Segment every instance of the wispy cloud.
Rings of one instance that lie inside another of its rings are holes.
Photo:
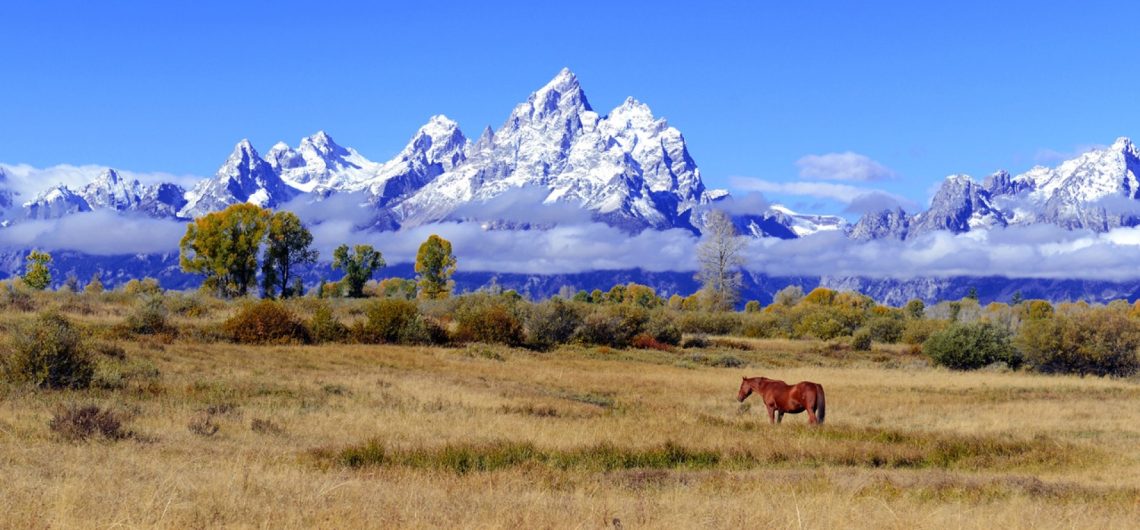
[[[908,211],[913,211],[918,207],[914,202],[904,197],[882,190],[838,183],[822,182],[775,182],[752,177],[730,177],[730,184],[733,188],[755,192],[805,196],[836,201],[845,205],[853,212],[862,213],[871,204],[891,206],[899,205]]]
[[[83,165],[79,166],[64,164],[43,168],[39,168],[26,164],[14,164],[0,163],[0,168],[8,177],[8,182],[4,187],[18,193],[23,200],[27,200],[50,187],[57,185],[66,185],[73,189],[77,189],[89,183],[109,167],[98,165]],[[177,175],[161,172],[139,172],[115,169],[126,180],[136,179],[145,184],[168,182],[178,184],[188,189],[205,177],[190,175]]]
[[[801,158],[795,163],[799,170],[800,177],[813,180],[828,180],[858,182],[867,182],[894,179],[898,175],[892,170],[884,165],[864,155],[848,151],[840,153],[830,153],[819,155],[807,155]]]

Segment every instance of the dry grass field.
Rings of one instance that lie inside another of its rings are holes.
[[[1140,385],[1137,381],[991,372],[958,373],[930,367],[924,359],[899,349],[878,348],[869,354],[834,350],[809,341],[716,341],[707,349],[670,352],[569,347],[545,353],[479,345],[451,348],[346,345],[261,347],[145,339],[119,342],[126,359],[101,358],[96,387],[81,391],[39,391],[0,385],[0,523],[10,528],[129,527],[388,528],[392,527],[525,528],[1133,528],[1140,519]],[[758,401],[735,402],[741,375],[817,381],[827,389],[827,423],[819,428],[806,427],[806,415],[787,416],[783,425],[770,426]],[[64,410],[91,403],[121,417],[123,439],[68,440],[49,425]]]

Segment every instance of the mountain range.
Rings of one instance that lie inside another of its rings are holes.
[[[301,140],[296,148],[279,142],[262,155],[248,140],[241,140],[214,175],[187,189],[172,183],[142,184],[108,168],[83,187],[53,186],[18,204],[10,191],[3,191],[5,176],[0,169],[0,209],[7,210],[4,227],[31,220],[59,219],[85,212],[107,210],[161,219],[188,220],[244,201],[274,209],[299,198],[315,203],[336,195],[351,195],[369,218],[358,229],[399,230],[445,221],[478,221],[488,229],[539,229],[549,227],[505,219],[478,218],[478,206],[523,191],[542,204],[574,207],[592,219],[634,234],[646,230],[681,229],[700,234],[706,212],[732,199],[726,190],[708,189],[681,133],[632,96],[604,115],[593,109],[575,74],[566,68],[516,106],[498,129],[485,128],[473,142],[456,123],[442,114],[430,118],[391,161],[374,162],[352,148],[340,146],[324,130]],[[839,216],[800,214],[780,205],[767,205],[751,212],[732,208],[732,218],[740,233],[759,238],[799,239],[822,231],[842,233],[854,240],[909,240],[937,231],[959,233],[1018,225],[1049,224],[1068,230],[1102,231],[1140,225],[1140,150],[1125,137],[1106,148],[1090,151],[1052,168],[1038,166],[1016,177],[1002,170],[979,181],[963,174],[946,177],[925,212],[907,212],[898,206],[864,214],[854,225]],[[830,280],[876,290],[861,279],[841,278]]]

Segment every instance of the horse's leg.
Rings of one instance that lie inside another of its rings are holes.
[[[805,401],[804,405],[809,417],[809,425],[816,425],[819,423],[815,411],[816,405],[816,401],[819,397],[813,393],[810,395],[811,399]]]
[[[777,414],[777,423],[782,423],[782,419],[784,415],[784,412],[782,411],[778,411]]]
[[[767,411],[771,425],[776,423],[774,412],[775,412],[775,407],[771,405],[767,405]]]

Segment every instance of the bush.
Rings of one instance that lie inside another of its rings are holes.
[[[567,302],[559,298],[554,298],[531,307],[526,323],[526,343],[531,347],[539,349],[547,349],[555,345],[563,344],[571,340],[582,321],[581,313],[573,303]]]
[[[16,326],[10,337],[10,352],[4,357],[3,369],[7,379],[20,383],[25,383],[44,388],[86,388],[91,382],[95,366],[79,330],[73,326],[69,320],[56,313],[44,313],[30,323],[26,322]]]
[[[238,312],[223,323],[223,331],[235,342],[246,344],[282,344],[305,343],[309,341],[308,331],[300,320],[286,307],[280,302],[269,300],[264,300],[254,303],[248,303],[239,308]]]
[[[3,282],[3,289],[0,289],[0,302],[4,307],[14,309],[20,311],[31,311],[35,309],[36,305],[30,288],[25,285],[22,279],[15,278],[9,281]]]
[[[130,433],[122,429],[122,421],[118,415],[112,411],[93,405],[78,406],[73,404],[62,408],[55,414],[49,424],[49,428],[63,438],[70,441],[84,441],[97,435],[109,440],[119,440],[129,437]]]
[[[793,325],[793,337],[798,338],[811,337],[826,341],[848,333],[836,312],[825,306],[819,306],[814,303],[797,308],[795,321]],[[812,294],[818,293],[819,289],[812,290]]]
[[[851,346],[856,350],[863,351],[867,351],[871,349],[873,338],[873,332],[867,328],[861,328],[852,335]]]
[[[178,293],[164,295],[167,310],[170,312],[180,316],[192,318],[199,318],[209,315],[212,310],[224,308],[224,303],[214,298],[201,295],[197,293],[185,294]]]
[[[897,318],[886,316],[872,318],[866,322],[865,329],[869,332],[871,340],[882,343],[898,343],[902,338],[906,325],[903,321]]]
[[[770,312],[766,313],[756,313],[748,315],[744,318],[741,328],[741,334],[746,337],[755,338],[774,338],[781,337],[785,335],[782,325],[782,319],[775,313]]]
[[[934,333],[924,342],[923,350],[937,364],[959,370],[969,370],[981,368],[996,362],[1003,362],[1015,368],[1021,364],[1021,357],[1011,344],[1009,334],[1006,330],[987,322],[955,324],[944,330]]]
[[[947,321],[943,320],[919,319],[915,320],[908,320],[905,324],[900,337],[901,342],[912,345],[917,345],[925,343],[928,338],[935,333],[945,329],[951,324]]]
[[[148,295],[141,299],[127,319],[126,326],[131,332],[143,335],[152,335],[172,331],[167,324],[167,310],[161,295]]]
[[[683,337],[683,333],[672,317],[668,313],[660,312],[650,318],[645,332],[656,341],[662,344],[667,345],[675,346],[679,345]]]
[[[720,335],[734,334],[740,327],[741,319],[740,314],[729,312],[719,312],[694,311],[684,313],[680,319],[679,326],[683,332],[694,334],[699,333],[703,334]]]
[[[631,345],[633,348],[644,349],[651,349],[663,351],[670,351],[670,346],[657,340],[651,335],[647,333],[642,333],[632,338]]]
[[[358,342],[374,344],[378,343],[397,344],[421,344],[434,342],[428,321],[419,314],[416,302],[393,298],[371,301],[364,308],[365,321],[355,323],[352,332],[353,338]]]
[[[341,342],[347,339],[348,335],[348,328],[336,318],[328,304],[322,302],[315,310],[313,315],[308,324],[308,330],[311,340],[316,343],[335,342]]]
[[[1070,315],[1059,314],[1054,317],[1029,320],[1023,323],[1015,342],[1027,362],[1033,369],[1046,373],[1072,373],[1127,377],[1136,373],[1140,367],[1140,359],[1137,352],[1140,347],[1140,324],[1129,318],[1126,311],[1103,308],[1095,310],[1089,310]]]
[[[586,316],[577,333],[577,340],[584,343],[622,348],[632,345],[633,338],[645,331],[645,327],[649,319],[648,313],[640,307],[628,305],[610,305]]]
[[[521,320],[515,313],[514,300],[504,296],[475,295],[465,298],[456,311],[455,318],[457,340],[464,342],[481,342],[491,344],[503,344],[513,346],[521,345],[524,341],[524,332]]]

